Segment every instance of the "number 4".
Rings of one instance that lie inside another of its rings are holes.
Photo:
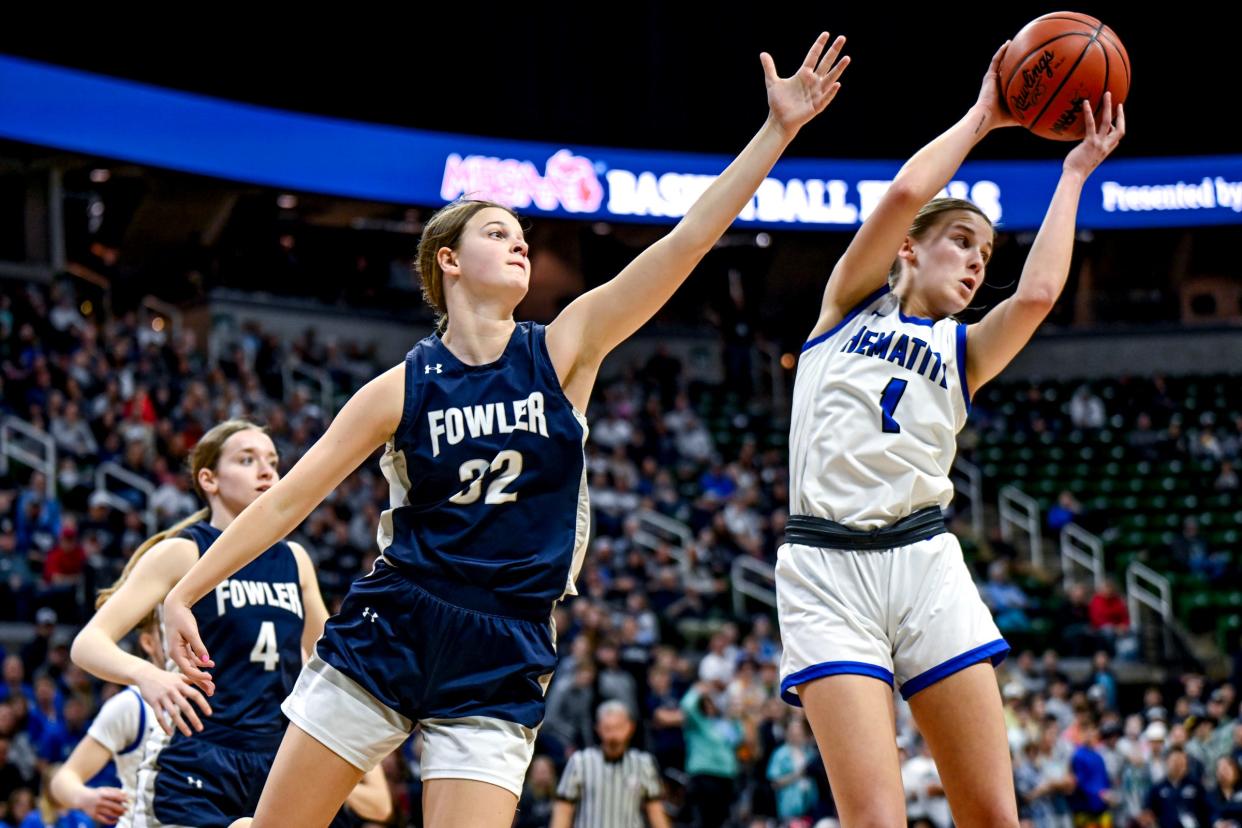
[[[893,416],[908,384],[907,380],[892,378],[886,386],[881,396],[880,405],[882,412],[882,429],[884,433],[901,433],[901,428]]]
[[[280,656],[275,633],[274,622],[265,620],[261,625],[255,644],[250,654],[250,661],[262,663],[266,672],[276,669]]]

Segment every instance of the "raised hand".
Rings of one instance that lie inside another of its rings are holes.
[[[1114,150],[1125,134],[1125,123],[1124,108],[1121,103],[1116,106],[1115,119],[1112,102],[1111,92],[1105,92],[1099,122],[1096,121],[1089,101],[1084,99],[1081,103],[1084,120],[1085,132],[1083,140],[1072,149],[1064,162],[1063,169],[1068,172],[1077,172],[1085,178]]]
[[[981,83],[981,88],[976,105],[985,111],[985,120],[982,126],[987,130],[1011,126],[1018,126],[1019,122],[1012,116],[1002,98],[1001,93],[1000,65],[1010,43],[1007,39],[994,55]]]
[[[771,55],[765,52],[760,55],[765,77],[771,121],[786,134],[792,136],[802,126],[826,108],[840,89],[839,78],[851,60],[848,56],[840,57],[846,38],[840,35],[829,47],[829,32],[823,32],[815,41],[799,69],[789,78],[779,78]]]

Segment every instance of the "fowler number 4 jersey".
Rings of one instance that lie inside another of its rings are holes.
[[[964,426],[970,405],[966,376],[966,325],[951,319],[937,321],[904,315],[887,285],[864,299],[836,327],[804,344],[795,382],[790,436],[791,514],[819,516],[863,531],[883,527],[927,506],[948,507],[954,489],[948,476],[956,451],[956,434]]]

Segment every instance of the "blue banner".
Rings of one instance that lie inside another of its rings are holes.
[[[241,104],[0,56],[0,137],[97,156],[285,189],[404,204],[438,205],[464,195],[501,201],[524,213],[618,222],[670,223],[679,218],[731,159],[720,156],[583,147],[491,139],[360,123]],[[1086,186],[1079,214],[1080,226],[1101,229],[1242,223],[1242,157],[1234,156],[1111,160],[1097,170]],[[825,159],[791,159],[780,162],[739,217],[738,225],[774,229],[852,229],[862,222],[876,204],[902,162]],[[1005,229],[1032,230],[1040,223],[1059,176],[1059,161],[966,162],[946,192],[972,200]]]

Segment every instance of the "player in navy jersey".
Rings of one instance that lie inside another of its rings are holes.
[[[544,694],[556,662],[551,615],[557,601],[572,591],[589,530],[583,450],[587,402],[602,359],[657,312],[740,212],[801,126],[829,105],[847,61],[824,33],[793,78],[780,79],[769,55],[762,55],[769,107],[767,122],[739,157],[712,183],[671,233],[641,254],[613,279],[576,299],[549,326],[515,322],[512,313],[529,288],[530,266],[522,225],[505,206],[479,201],[459,201],[439,211],[425,227],[417,260],[426,298],[444,318],[440,331],[415,345],[405,360],[361,389],[287,477],[237,520],[164,602],[170,654],[192,680],[210,688],[209,667],[222,660],[200,636],[190,607],[277,537],[298,523],[378,446],[392,495],[377,534],[382,556],[371,575],[355,583],[283,707],[292,721],[256,813],[255,825],[324,826],[359,776],[419,727],[423,736],[424,817],[428,825],[510,826],[544,708]]]
[[[225,826],[255,810],[264,777],[287,725],[279,709],[327,617],[310,557],[299,545],[275,539],[248,565],[193,607],[194,616],[217,652],[227,652],[226,685],[209,701],[184,677],[123,651],[116,643],[156,609],[172,587],[200,559],[223,530],[279,479],[276,450],[271,440],[257,425],[232,419],[209,430],[196,445],[191,456],[192,480],[208,507],[147,541],[135,551],[115,586],[101,593],[100,609],[75,639],[70,655],[77,664],[102,679],[135,686],[154,710],[161,729],[138,773],[132,816],[134,826],[161,825]]]
[[[1116,146],[1124,132],[1124,113],[1105,96],[1098,114],[1083,100],[1088,135],[1065,158],[1062,174],[1014,295],[969,327],[951,317],[968,306],[983,280],[993,245],[993,225],[970,201],[933,198],[947,185],[970,149],[992,129],[1016,124],[1000,105],[997,73],[1003,46],[984,79],[977,102],[964,118],[909,159],[840,259],[827,282],[819,317],[800,358],[791,413],[789,522],[775,572],[782,633],[782,696],[805,707],[826,766],[842,825],[905,825],[905,804],[893,722],[893,685],[900,687],[931,750],[958,826],[1016,826],[1018,821],[1001,701],[991,664],[1009,651],[973,583],[956,539],[945,531],[943,511],[953,496],[948,474],[973,391],[997,375],[1027,342],[1053,306],[1068,276],[1078,202],[1085,180]]]

